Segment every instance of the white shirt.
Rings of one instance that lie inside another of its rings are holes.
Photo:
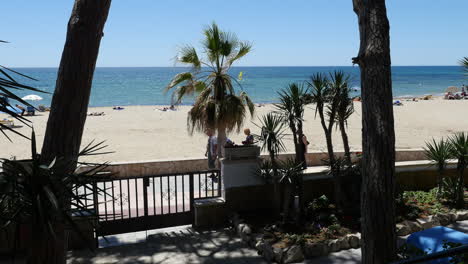
[[[215,155],[217,154],[215,150],[215,146],[217,146],[217,137],[215,136],[211,136],[209,139],[210,149],[211,155]]]

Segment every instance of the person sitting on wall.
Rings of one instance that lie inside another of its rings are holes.
[[[251,132],[249,128],[245,128],[247,129],[244,129],[244,133],[246,136],[246,140],[242,141],[242,144],[245,145],[250,145],[254,144],[254,138],[252,134],[251,136]]]

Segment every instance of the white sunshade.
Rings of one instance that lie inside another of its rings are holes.
[[[42,100],[43,98],[37,95],[26,95],[28,96],[24,96],[22,99],[22,100],[37,101]]]
[[[457,93],[459,91],[458,87],[454,86],[451,86],[446,89],[446,93]]]

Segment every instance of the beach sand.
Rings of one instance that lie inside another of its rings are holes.
[[[124,110],[116,111],[109,107],[90,108],[88,112],[104,112],[105,116],[88,116],[82,141],[83,146],[93,141],[106,141],[108,151],[115,151],[106,155],[89,157],[85,160],[100,162],[106,161],[117,162],[157,160],[170,160],[188,158],[203,158],[207,141],[206,135],[196,131],[192,136],[188,133],[186,119],[190,106],[180,106],[177,111],[164,111],[157,110],[161,106],[127,106]],[[425,101],[403,101],[403,106],[394,106],[395,119],[396,149],[410,149],[421,148],[425,146],[425,142],[433,138],[437,139],[455,132],[468,131],[468,100],[452,101],[437,99]],[[318,118],[314,118],[315,109],[311,104],[305,111],[305,133],[310,142],[308,151],[321,151],[326,152],[326,145],[323,131]],[[8,132],[13,142],[9,142],[4,136],[0,136],[0,157],[7,158],[14,156],[18,159],[30,158],[30,141]],[[348,132],[351,150],[361,150],[361,102],[355,102],[356,111],[348,121]],[[29,118],[34,126],[40,151],[48,116],[48,111]],[[260,129],[251,122],[258,123],[258,117],[273,110],[272,104],[262,107],[256,107],[256,116],[252,119],[246,120],[244,127],[249,127],[253,133],[258,133]],[[342,142],[339,131],[335,129],[333,139],[336,151],[343,150]],[[229,138],[239,144],[246,137],[241,133],[230,133]],[[293,152],[292,136],[288,136],[285,141],[288,152]],[[23,126],[14,129],[29,136],[31,132],[30,128]],[[0,119],[7,118],[5,114],[0,114]],[[22,125],[18,121],[14,121],[17,126]]]

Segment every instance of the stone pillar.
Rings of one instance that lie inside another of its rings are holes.
[[[245,147],[238,147],[226,148],[225,158],[221,159],[221,171],[223,186],[223,195],[228,210],[232,212],[253,211],[273,208],[273,190],[271,184],[266,184],[264,180],[258,173],[260,162],[260,148],[257,146],[251,146]]]

